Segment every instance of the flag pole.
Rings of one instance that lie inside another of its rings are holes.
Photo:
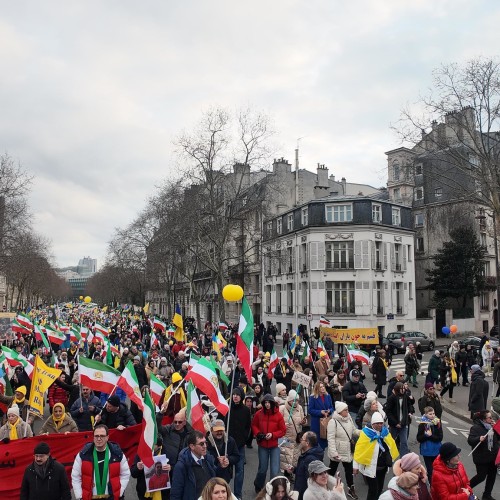
[[[227,418],[227,432],[229,432],[229,426],[231,414],[231,410],[233,399],[232,401],[234,387],[235,377],[238,359],[236,351],[235,350],[234,357],[233,371],[230,391],[230,395],[229,408]],[[225,455],[227,456],[228,439],[227,441],[226,439],[225,448]],[[241,404],[244,404],[244,401],[242,401]]]
[[[467,456],[473,455],[472,454],[479,446],[481,444],[485,441],[483,440],[482,442],[481,439],[478,443],[471,451]],[[492,428],[484,435],[487,436],[493,431],[493,428]]]

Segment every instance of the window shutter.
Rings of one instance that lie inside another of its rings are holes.
[[[393,270],[393,272],[396,268],[395,255],[395,250],[394,245],[393,243],[389,243],[390,247],[391,265],[391,270]]]
[[[318,269],[320,270],[324,270],[325,268],[325,245],[323,242],[319,242],[321,243],[318,243]]]
[[[313,270],[317,270],[318,268],[318,247],[319,243],[317,242],[310,242],[309,244],[310,258],[310,269]]]
[[[370,241],[371,253],[371,267],[372,269],[376,269],[376,263],[375,258],[376,260],[376,254],[375,249],[376,251],[376,244],[374,241]]]
[[[382,255],[382,268],[385,270],[389,269],[388,268],[388,245],[391,245],[388,243],[382,243],[381,247]]]
[[[360,243],[362,243],[362,268],[365,269],[370,269],[370,241],[368,240],[364,240]]]
[[[402,245],[403,249],[403,259],[402,270],[405,271],[407,270],[407,245]],[[405,285],[406,287],[406,284]]]
[[[354,268],[357,269],[362,269],[361,252],[362,252],[361,247],[361,241],[355,241],[354,244]]]

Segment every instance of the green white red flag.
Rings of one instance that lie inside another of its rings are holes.
[[[118,380],[117,385],[126,393],[130,400],[137,404],[139,408],[143,405],[143,401],[138,382],[137,376],[134,368],[133,363],[130,359]]]
[[[50,349],[50,345],[47,339],[41,326],[36,323],[34,325],[35,338],[38,340],[43,342],[44,346],[48,349]]]
[[[109,332],[108,333],[108,328],[96,322],[94,327],[96,335],[98,331],[100,333],[104,336],[107,337]]]
[[[306,357],[310,357],[310,350],[309,345],[307,342],[303,342],[303,350],[301,358],[301,361],[303,361]]]
[[[77,325],[72,325],[69,331],[70,335],[70,341],[73,342],[79,342],[82,338],[80,332],[80,327]]]
[[[60,345],[66,341],[66,337],[64,333],[63,332],[56,329],[49,325],[45,325],[45,329],[49,342],[56,343],[54,344]]]
[[[26,314],[22,313],[18,313],[16,316],[15,320],[21,325],[28,329],[28,330],[32,330],[33,328],[33,323],[32,321]]]
[[[166,385],[153,374],[151,372],[150,377],[150,382],[149,384],[151,396],[156,405],[160,406],[159,405],[162,395],[166,388]]]
[[[242,303],[242,308],[239,323],[239,327],[237,336],[236,351],[238,357],[244,369],[248,379],[250,382],[252,378],[253,348],[254,334],[254,326],[253,315],[245,296],[243,296]]]
[[[369,365],[369,355],[365,352],[361,350],[357,349],[353,349],[347,348],[347,360],[350,364],[354,361],[358,361],[367,365]]]
[[[279,359],[277,354],[274,348],[273,349],[270,358],[267,375],[269,379],[272,379],[274,375],[275,370],[279,363]]]
[[[148,390],[144,391],[143,405],[139,407],[142,411],[143,415],[142,428],[143,431],[138,444],[137,453],[142,462],[148,467],[152,467],[154,463],[153,450],[157,440],[157,426],[155,410],[155,405],[150,395]]]
[[[228,405],[219,388],[219,380],[211,362],[205,358],[200,358],[187,373],[185,380],[187,382],[191,380],[196,388],[203,392],[222,415],[226,415],[229,409]]]
[[[322,353],[320,352],[325,352],[325,354],[327,354],[326,350],[322,341],[323,340],[318,340],[316,351],[319,356]]]
[[[17,321],[17,319],[14,319],[11,324],[11,328],[13,332],[19,333],[24,335],[31,334],[31,330],[28,329],[28,328]]]
[[[153,327],[154,329],[158,329],[161,331],[165,331],[166,329],[166,323],[160,320],[159,318],[155,317],[154,318],[153,323]]]
[[[188,423],[192,426],[192,428],[201,432],[205,434],[206,432],[203,420],[203,417],[205,413],[202,406],[195,388],[191,380],[188,384],[187,397],[187,401],[186,414]]]
[[[5,346],[0,346],[10,366],[14,367],[20,365],[22,365],[30,379],[32,378],[34,367],[23,355]]]
[[[94,360],[91,360],[82,356],[78,356],[78,369],[81,384],[94,390],[103,392],[107,394],[111,393],[117,384],[120,377],[120,372],[102,362]]]

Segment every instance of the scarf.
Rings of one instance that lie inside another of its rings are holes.
[[[56,403],[53,408],[53,410],[57,407],[58,407],[62,408],[63,412],[61,416],[57,418],[54,416],[54,412],[52,415],[52,418],[54,422],[57,431],[61,427],[66,416],[65,409],[64,405],[61,403]]]
[[[17,425],[19,422],[19,416],[16,421],[12,424],[9,421],[9,427],[10,431],[9,432],[9,436],[10,440],[17,440],[18,438],[17,429]]]
[[[481,420],[482,425],[489,431],[487,435],[487,446],[489,451],[492,451],[494,437],[492,432],[490,432],[492,428],[492,425],[486,422],[482,421]]]
[[[110,454],[108,445],[106,447],[104,459],[103,473],[101,477],[101,474],[98,461],[97,451],[94,445],[93,452],[93,463],[95,483],[97,495],[104,495],[106,490],[108,480],[109,462],[109,456]]]
[[[441,422],[439,418],[437,417],[431,420],[427,417],[425,415],[421,417],[421,421],[429,425],[427,426],[433,425],[439,427]]]
[[[396,489],[390,488],[390,491],[394,500],[417,500],[418,498],[418,493],[413,495],[408,494],[404,494],[398,489]]]
[[[386,451],[385,450],[383,439],[389,434],[387,427],[383,427],[380,433],[369,427],[364,427],[362,431],[363,432],[365,433],[370,440],[370,442],[377,440],[382,451]]]
[[[386,371],[388,371],[388,365],[385,359],[386,358],[382,358],[382,357],[380,358]]]
[[[14,398],[14,403],[16,403],[19,407],[19,405],[24,403],[25,401],[25,397],[23,394],[23,397],[19,399],[18,399],[16,395]]]

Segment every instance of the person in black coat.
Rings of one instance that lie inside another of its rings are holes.
[[[360,373],[357,369],[350,372],[350,381],[343,386],[342,394],[343,400],[348,406],[349,411],[354,421],[359,411],[359,410],[365,399],[368,391],[362,382],[360,382]]]
[[[483,409],[475,414],[474,422],[469,432],[468,443],[473,450],[479,444],[472,454],[477,473],[470,481],[471,488],[474,488],[486,479],[485,487],[482,499],[487,500],[493,500],[492,494],[497,474],[497,469],[495,462],[499,449],[499,437],[493,429],[493,422],[491,412]]]
[[[21,486],[20,500],[71,500],[71,493],[69,483],[64,466],[50,456],[50,448],[46,443],[42,442],[36,445],[34,449],[35,459],[25,470]]]
[[[288,364],[286,358],[282,358],[276,368],[274,372],[274,377],[277,383],[281,383],[285,385],[288,394],[292,387],[292,379],[294,371]]]
[[[133,361],[134,370],[136,374],[138,382],[139,388],[141,388],[149,385],[147,375],[144,367],[141,362],[141,356],[138,355],[134,356]]]
[[[394,385],[393,392],[387,399],[385,410],[387,416],[389,428],[392,436],[395,440],[398,438],[400,443],[399,449],[401,456],[409,452],[408,443],[408,428],[411,422],[410,414],[414,414],[414,398],[405,388],[403,383],[399,382]]]
[[[468,378],[468,374],[469,370],[468,366],[467,361],[468,356],[465,347],[465,345],[461,344],[459,352],[457,352],[455,357],[456,363],[457,377],[462,375],[462,386],[468,386],[469,383]]]
[[[238,462],[240,457],[238,448],[235,441],[231,436],[227,436],[227,447],[226,449],[225,429],[224,422],[220,419],[216,419],[211,426],[211,432],[207,434],[208,451],[214,458],[216,466],[216,476],[223,479],[229,484],[233,476],[233,468]]]
[[[101,423],[107,425],[108,428],[121,430],[137,424],[132,414],[129,409],[125,404],[121,403],[119,397],[115,395],[111,395],[108,399],[104,408],[101,414],[96,416],[95,423]]]
[[[382,387],[387,384],[387,369],[385,359],[385,350],[381,349],[376,352],[371,368],[373,379],[376,385],[375,391],[378,398],[385,398],[385,395],[382,394]]]
[[[474,419],[474,414],[479,411],[483,410],[487,408],[489,385],[485,379],[485,375],[480,369],[479,365],[473,365],[471,368],[471,382],[469,392],[468,408],[471,413],[471,419]]]

